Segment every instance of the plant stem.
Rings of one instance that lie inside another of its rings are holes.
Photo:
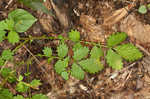
[[[51,37],[47,37],[44,35],[45,36],[36,37],[32,37],[32,36],[28,38],[19,38],[22,40],[40,40],[47,39],[51,39],[52,40],[57,39],[57,38],[50,36]]]
[[[26,43],[30,40],[25,40],[25,41],[16,47],[12,52],[14,52],[14,53]]]

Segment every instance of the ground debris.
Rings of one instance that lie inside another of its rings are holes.
[[[130,37],[135,39],[141,43],[141,44],[150,43],[150,38],[149,40],[150,35],[149,31],[150,33],[150,25],[146,25],[136,19],[136,16],[133,14],[131,14],[125,18],[121,23],[120,28],[122,32],[126,32]]]
[[[97,25],[96,23],[96,19],[95,19],[91,16],[85,15],[81,15],[80,18],[80,23],[83,27],[84,29],[84,33],[86,33],[87,37],[86,36],[87,40],[91,41],[95,41],[104,42],[104,37],[105,39],[104,35],[104,31],[101,26],[102,25]]]

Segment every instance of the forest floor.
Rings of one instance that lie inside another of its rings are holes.
[[[149,4],[150,0],[74,0],[70,1],[65,4],[59,5],[61,14],[64,13],[68,16],[65,22],[68,22],[68,26],[67,23],[60,23],[61,16],[54,16],[46,14],[40,11],[35,11],[27,7],[20,3],[16,0],[12,0],[12,2],[8,3],[10,0],[0,0],[0,21],[8,17],[8,13],[17,8],[21,8],[26,10],[38,19],[38,20],[28,31],[23,34],[18,34],[22,36],[22,37],[31,35],[32,36],[42,36],[43,34],[49,36],[57,36],[60,34],[66,36],[70,29],[74,29],[78,30],[81,34],[81,39],[85,41],[106,43],[106,38],[113,33],[118,32],[125,32],[128,36],[127,42],[133,43],[137,47],[139,48],[144,55],[142,59],[134,62],[125,62],[123,69],[117,71],[112,69],[104,62],[104,69],[101,71],[93,75],[87,73],[84,80],[78,80],[72,77],[68,81],[64,80],[61,76],[56,73],[54,69],[53,62],[50,64],[47,63],[47,59],[43,58],[36,57],[37,53],[42,53],[43,46],[50,46],[55,50],[58,44],[58,40],[36,40],[31,43],[27,43],[16,52],[14,56],[17,64],[18,61],[24,61],[24,63],[17,67],[16,71],[18,75],[21,74],[23,75],[26,71],[29,59],[33,59],[30,65],[30,73],[31,71],[30,79],[39,79],[42,83],[39,88],[39,90],[31,90],[31,94],[41,93],[45,94],[52,99],[150,99],[150,44],[150,15],[149,11],[145,14],[140,14],[138,11],[139,6]],[[8,41],[4,41],[0,43],[0,53],[4,49],[13,49],[17,45],[11,45]],[[47,1],[43,4],[50,10],[54,12],[57,10],[51,5],[50,0],[46,0]],[[5,86],[14,94],[21,94],[14,91],[15,85],[7,83]],[[15,63],[8,62],[5,66],[13,66]],[[26,97],[28,94],[22,94]]]

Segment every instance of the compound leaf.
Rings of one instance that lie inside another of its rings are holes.
[[[17,32],[13,31],[10,31],[8,34],[8,41],[13,44],[17,43],[18,41],[19,43],[20,38]]]
[[[141,52],[132,44],[125,44],[118,46],[115,48],[116,52],[120,54],[125,60],[131,61],[131,62],[139,59],[143,56]]]
[[[69,33],[69,39],[75,42],[76,42],[80,40],[80,32],[79,32],[76,30],[71,30]]]
[[[103,65],[100,63],[99,59],[90,58],[90,59],[83,60],[78,63],[82,66],[83,69],[90,73],[96,73],[101,70],[103,69]]]
[[[71,73],[72,76],[80,80],[83,80],[84,78],[84,72],[81,67],[79,67],[75,62],[72,66]]]
[[[127,37],[126,33],[122,32],[120,33],[112,34],[107,40],[107,46],[112,47],[118,44],[119,44],[124,41]]]
[[[103,57],[103,52],[101,48],[99,48],[96,46],[94,46],[91,51],[90,54],[92,59],[93,58],[97,59],[100,58],[102,55]]]
[[[65,44],[64,43],[60,44],[57,48],[58,56],[62,58],[63,58],[67,55],[68,51],[68,46]]]
[[[79,60],[80,60],[88,55],[89,49],[86,47],[82,47],[84,48],[80,48],[75,51],[74,50],[74,54],[73,58],[78,61]]]
[[[18,32],[24,32],[28,30],[32,25],[34,23],[38,20],[28,12],[22,9],[17,9],[15,10],[14,10],[8,14],[8,18],[13,20],[15,23],[15,30]]]
[[[119,69],[123,68],[123,64],[121,56],[116,53],[111,49],[110,49],[107,51],[106,60],[110,67],[114,68],[112,69],[121,70]]]

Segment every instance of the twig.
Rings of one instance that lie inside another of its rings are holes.
[[[24,45],[23,46],[31,55],[35,60],[38,65],[42,64],[41,63],[31,51]],[[49,77],[47,72],[45,71],[46,70],[41,67],[43,66],[38,66],[47,77]]]
[[[144,52],[149,56],[150,56],[150,54],[146,49],[145,51],[145,47],[144,49],[141,45],[137,44],[135,45]]]
[[[40,62],[30,50],[24,45],[22,46],[28,51],[38,64],[40,64]]]
[[[14,1],[12,0],[10,0],[6,6],[5,5],[5,9],[7,9],[9,5]]]
[[[128,69],[136,65],[135,64],[137,63],[135,62],[126,67],[126,68],[124,68],[122,70],[118,71],[117,72],[113,73],[110,74],[111,76],[110,78],[112,78],[112,77],[114,78],[117,77],[118,74],[125,71]],[[115,77],[112,76],[115,75]],[[116,74],[116,75],[115,74]]]

